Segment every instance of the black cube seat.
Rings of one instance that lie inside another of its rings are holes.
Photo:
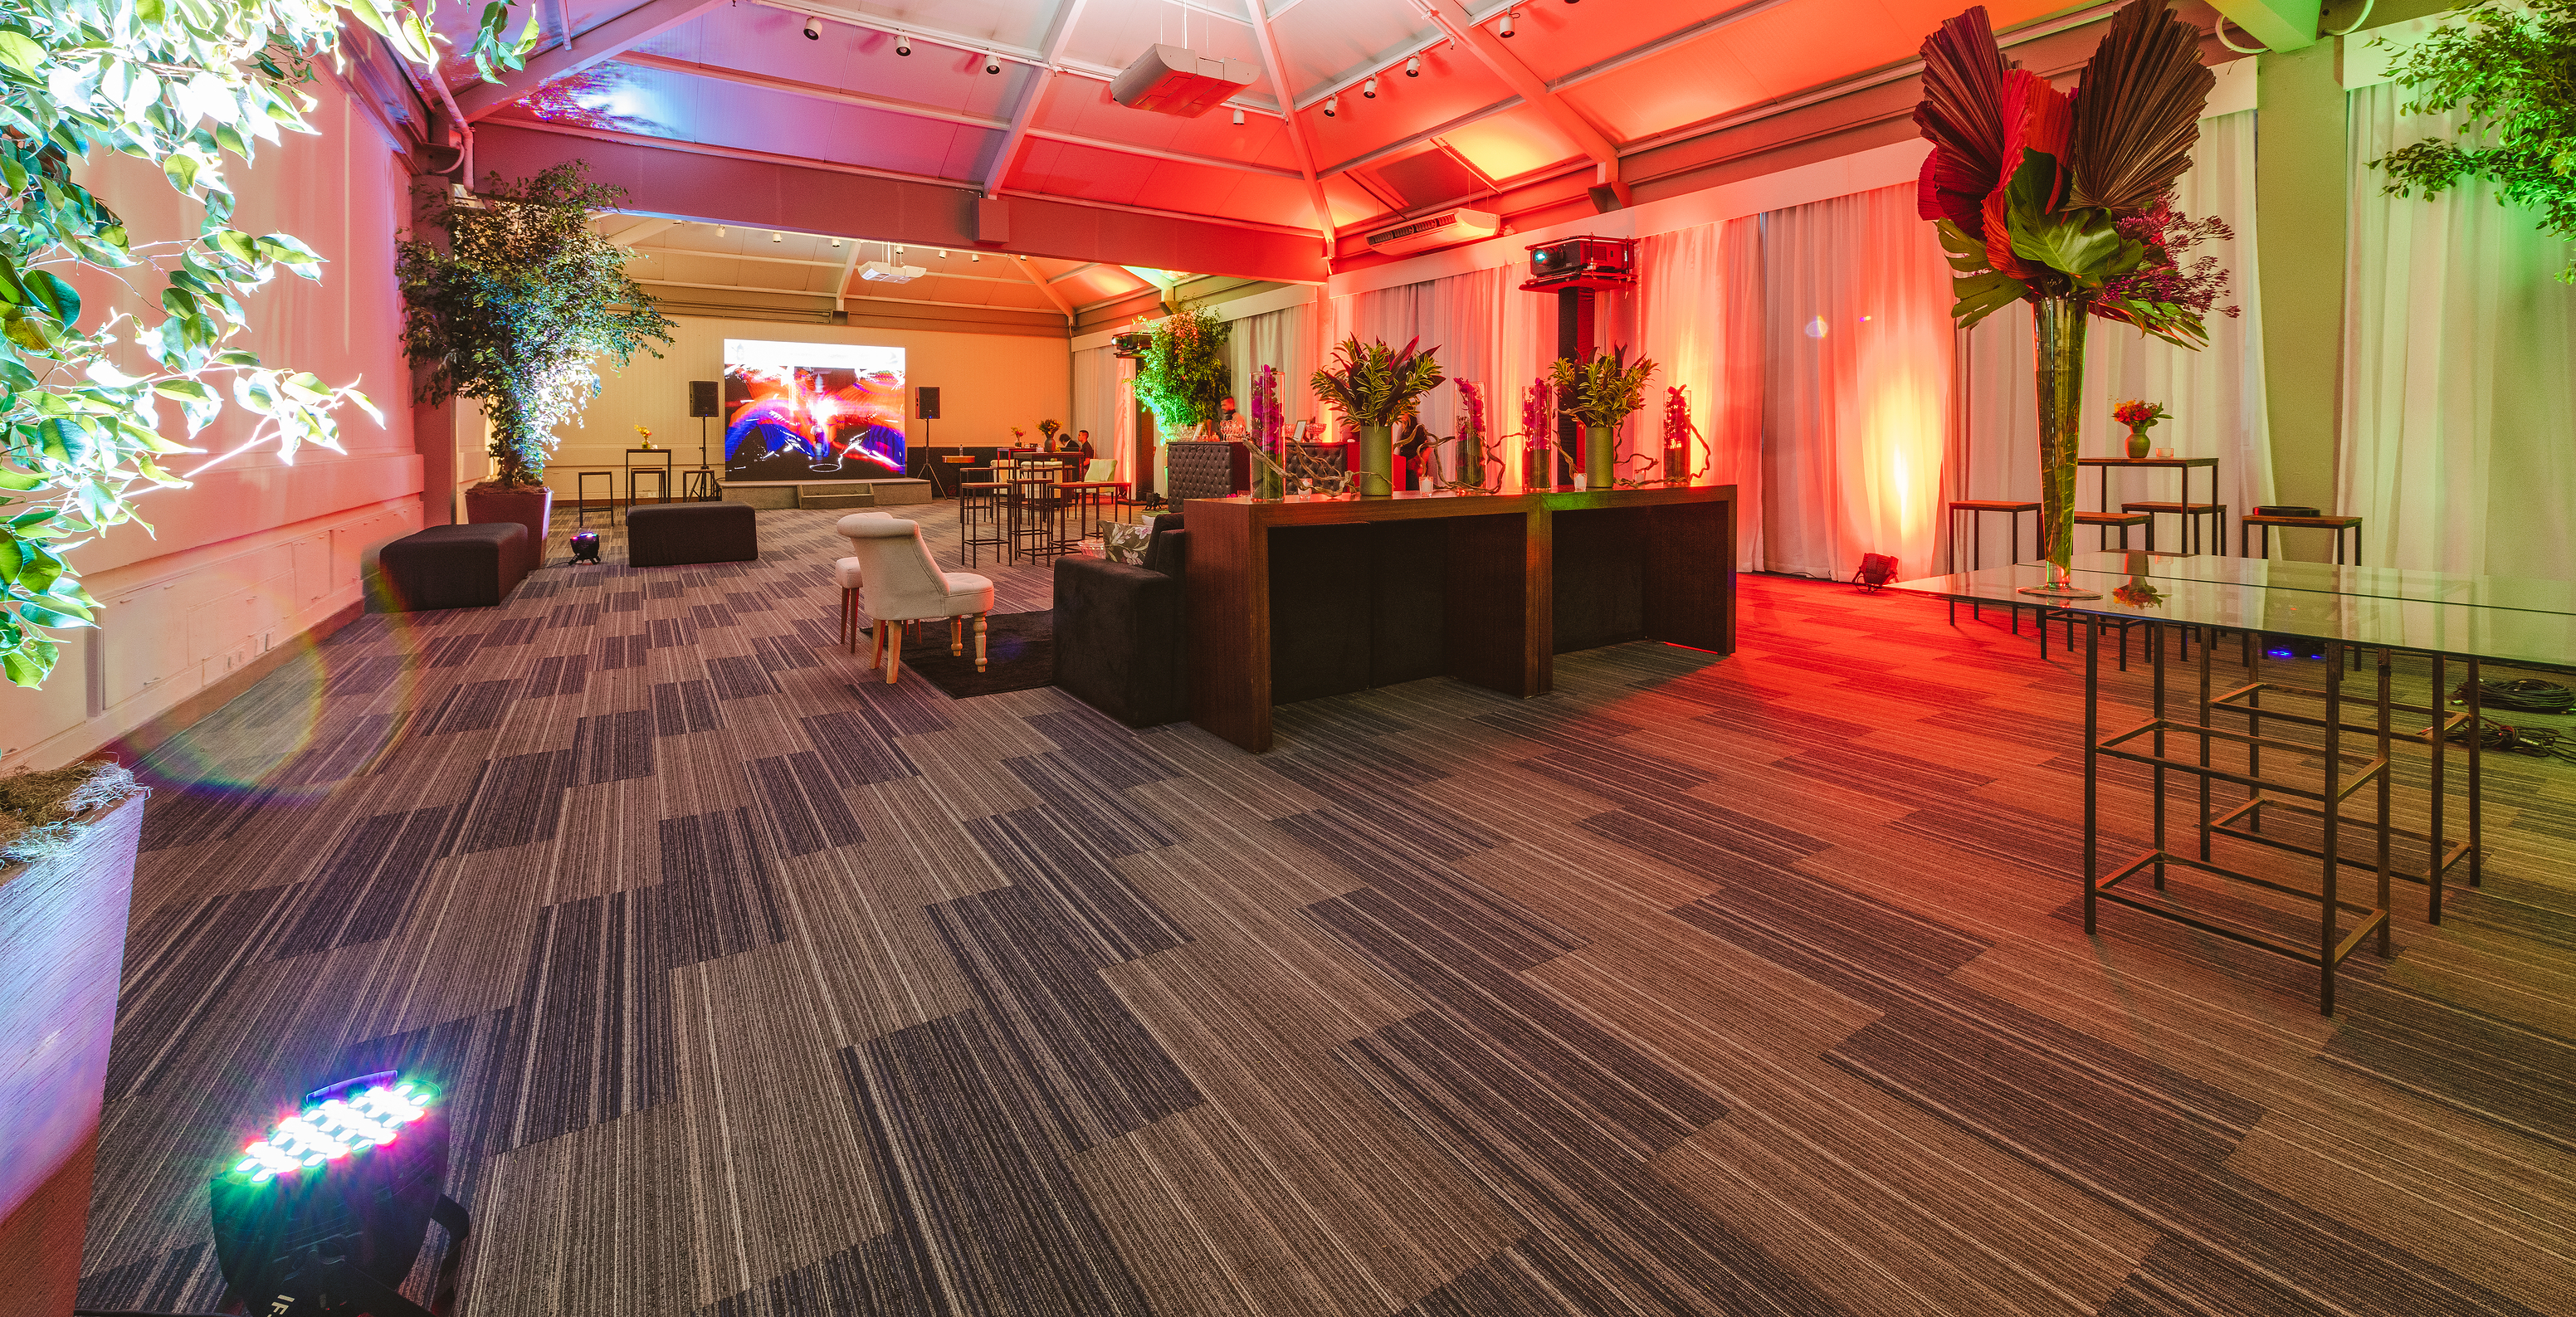
[[[759,555],[756,513],[748,504],[727,501],[662,504],[632,507],[627,514],[629,565],[637,567],[758,560]]]
[[[433,526],[385,544],[379,555],[380,611],[392,612],[499,606],[526,574],[528,530],[516,522]]]
[[[1188,717],[1185,610],[1186,532],[1178,528],[1182,518],[1167,514],[1156,518],[1156,530],[1141,566],[1075,556],[1058,557],[1053,568],[1055,685],[1130,727],[1147,727]]]

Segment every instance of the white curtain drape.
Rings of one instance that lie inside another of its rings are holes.
[[[2431,199],[2388,197],[2371,162],[2412,141],[2453,138],[2458,117],[2403,115],[2404,92],[2390,83],[2351,92],[2348,139],[2352,188],[2344,342],[2345,367],[2337,478],[2339,513],[2363,517],[2365,563],[2475,575],[2566,578],[2576,557],[2576,383],[2569,366],[2576,341],[2576,292],[2553,277],[2568,264],[2571,244],[2540,234],[2528,209],[2499,205],[2495,186],[2476,182]]]
[[[1425,396],[1420,411],[1425,425],[1441,434],[1454,433],[1458,414],[1456,380],[1474,379],[1487,393],[1487,431],[1497,436],[1518,432],[1521,394],[1555,356],[1556,301],[1553,296],[1520,291],[1521,267],[1505,266],[1331,299],[1328,339],[1319,345],[1318,364],[1328,364],[1333,347],[1347,337],[1383,340],[1396,347],[1418,337],[1426,348],[1435,348],[1448,380]],[[1595,320],[1605,343],[1634,343],[1624,297],[1604,298]],[[1507,479],[1516,483],[1521,477],[1520,444],[1506,445]]]
[[[1113,478],[1128,479],[1132,442],[1133,396],[1129,384],[1133,363],[1117,357],[1108,346],[1072,353],[1073,428],[1091,431],[1095,454],[1118,461],[1122,469]]]
[[[1738,563],[1760,562],[1762,490],[1759,321],[1762,291],[1759,217],[1747,217],[1643,237],[1639,244],[1638,324],[1643,351],[1662,367],[1648,388],[1647,404],[1631,427],[1630,446],[1659,454],[1668,389],[1680,386],[1707,448],[1693,454],[1705,482],[1738,486]]]
[[[1932,229],[1915,212],[1915,188],[1905,184],[1766,213],[1761,226],[1763,287],[1762,477],[1764,527],[1759,564],[1771,570],[1834,578],[1851,576],[1864,553],[1893,554],[1903,575],[1923,575],[1936,560],[1953,372],[1949,272]]]
[[[1238,319],[1232,322],[1227,351],[1232,393],[1249,420],[1252,389],[1260,365],[1277,366],[1281,376],[1280,396],[1289,424],[1319,416],[1309,381],[1315,366],[1316,338],[1316,306],[1311,303]]]
[[[2255,110],[2203,119],[2193,167],[2177,181],[2175,207],[2187,215],[2221,217],[2234,231],[2234,241],[2205,246],[2233,276],[2227,304],[2239,306],[2239,317],[2209,316],[2210,345],[2197,353],[2175,348],[2121,325],[2096,319],[2088,326],[2085,401],[2079,452],[2087,456],[2124,455],[2127,430],[2110,419],[2120,400],[2161,401],[2172,416],[2150,431],[2154,445],[2181,456],[2218,458],[2217,501],[2228,506],[2230,520],[2272,500],[2274,487],[2261,350],[2261,312],[2255,254]],[[2040,497],[2031,314],[2027,304],[2015,304],[1960,335],[1959,429],[1949,498],[2033,501]],[[2177,501],[2182,495],[2176,472],[2120,471],[2110,481],[2108,501]],[[1983,562],[1994,566],[2007,558],[2007,529],[2001,517],[1985,517]],[[2100,472],[2088,470],[2078,482],[2078,506],[2090,511],[2100,497]],[[2206,472],[2191,473],[2193,501],[2208,499]],[[2024,559],[2037,555],[2026,515],[2019,538]],[[2171,547],[2175,523],[2165,520],[2159,547]],[[1963,570],[1972,558],[1964,538],[1957,558]],[[2097,541],[2078,534],[2078,550],[2094,548]],[[2232,541],[2212,551],[2235,552]]]

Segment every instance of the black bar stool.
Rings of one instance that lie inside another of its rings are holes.
[[[2270,532],[2274,527],[2328,529],[2334,534],[2337,565],[2346,564],[2346,532],[2350,532],[2350,565],[2361,566],[2361,538],[2362,518],[2258,509],[2256,513],[2239,518],[2239,557],[2247,556],[2247,530],[2259,531],[2260,557],[2271,557]]]
[[[2117,527],[2121,532],[2119,548],[2124,551],[2129,548],[2129,529],[2144,526],[2149,528],[2150,541],[2148,547],[2152,549],[2152,523],[2148,514],[2142,512],[2102,513],[2078,512],[2072,514],[2075,525],[2096,527],[2099,533],[2099,548],[2109,550],[2109,530]]]
[[[576,479],[577,525],[587,527],[587,515],[593,503],[587,493],[587,480],[594,477],[602,478],[608,485],[605,497],[602,501],[614,520],[617,507],[617,471],[603,469],[577,471]]]
[[[2041,503],[2034,501],[1957,500],[1947,503],[1950,536],[1945,563],[1945,572],[1956,574],[1957,523],[1960,512],[1970,513],[1971,572],[1981,568],[1982,536],[1982,516],[1992,511],[2007,515],[2010,545],[2009,563],[2019,563],[2018,516],[2026,511],[2034,516],[2034,546],[2039,540]],[[2018,633],[2019,607],[2011,608],[2014,632]],[[1972,600],[1972,617],[1981,617],[1981,603]],[[1950,603],[1950,617],[1955,622],[1955,598]]]
[[[639,500],[637,496],[637,480],[642,477],[652,477],[657,485],[657,503],[668,503],[670,499],[669,471],[648,467],[638,467],[627,470],[626,504],[630,510]]]
[[[967,567],[975,565],[977,548],[990,548],[1002,559],[1011,547],[1003,526],[1003,501],[1007,485],[997,481],[965,481],[960,483],[959,498],[960,545]]]
[[[2223,547],[2228,506],[2222,504],[2177,502],[2123,502],[2122,511],[2147,514],[2146,549],[2152,553],[2156,548],[2156,529],[2153,517],[2158,514],[2178,515],[2183,521],[2182,552],[2189,554],[2205,553],[2204,544],[2215,543]],[[2203,517],[2211,519],[2211,533],[2204,539],[2201,532]]]

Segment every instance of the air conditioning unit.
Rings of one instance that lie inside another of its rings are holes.
[[[907,283],[928,273],[925,267],[896,264],[881,260],[869,260],[858,267],[858,277],[864,281],[882,283]]]
[[[1198,117],[1248,86],[1257,77],[1255,67],[1244,61],[1209,56],[1177,46],[1159,44],[1152,46],[1111,81],[1112,100],[1127,107],[1187,117]]]
[[[1463,209],[1439,213],[1365,236],[1371,250],[1382,254],[1395,255],[1490,238],[1499,232],[1499,218],[1493,213]]]

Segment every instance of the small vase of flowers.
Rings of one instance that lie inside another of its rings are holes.
[[[652,431],[645,426],[638,424],[633,427],[641,437],[641,448],[645,450],[652,450],[656,447],[652,440]]]
[[[2132,461],[2150,456],[2151,442],[2147,432],[2159,421],[2169,416],[2161,404],[2137,400],[2128,400],[2120,403],[2114,410],[2113,420],[2130,427],[2127,442],[2127,455]]]

